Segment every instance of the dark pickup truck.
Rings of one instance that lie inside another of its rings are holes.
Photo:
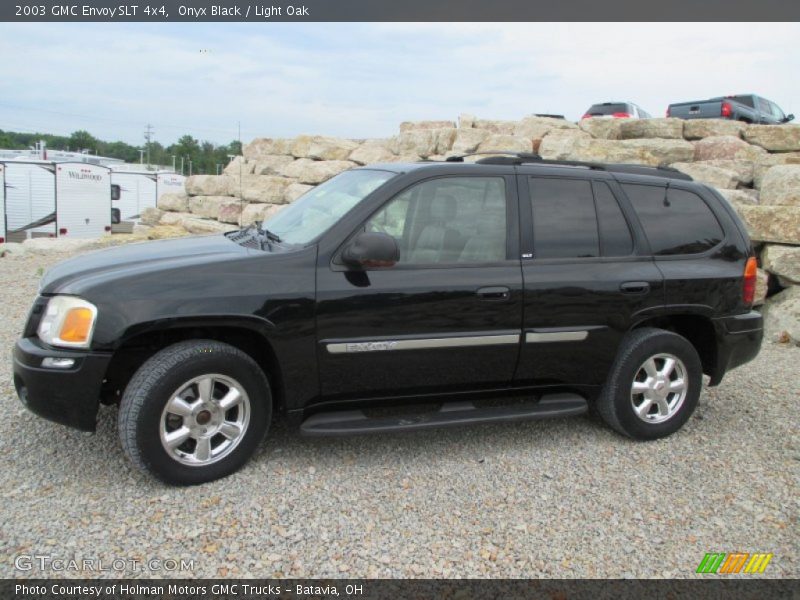
[[[714,118],[721,118],[759,124],[779,124],[786,123],[794,119],[794,114],[786,115],[776,103],[754,94],[745,94],[713,98],[708,100],[686,102],[670,104],[667,110],[667,117],[673,117],[687,119]]]

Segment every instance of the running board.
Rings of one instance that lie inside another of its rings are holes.
[[[361,410],[334,411],[315,414],[303,421],[300,427],[301,433],[306,436],[338,436],[397,431],[407,431],[461,425],[543,419],[579,415],[586,412],[588,407],[585,399],[575,394],[560,393],[542,396],[539,401],[531,401],[510,406],[490,407],[479,407],[470,401],[444,403],[438,411],[424,412],[391,417],[370,417]]]

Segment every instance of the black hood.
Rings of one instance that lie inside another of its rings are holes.
[[[42,280],[40,292],[46,294],[61,293],[79,295],[99,284],[106,284],[117,279],[146,276],[162,271],[166,272],[196,265],[222,262],[247,256],[251,251],[233,242],[222,234],[209,236],[202,236],[129,244],[88,253],[59,263],[48,270]]]

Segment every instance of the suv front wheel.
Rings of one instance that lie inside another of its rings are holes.
[[[264,373],[251,357],[233,346],[211,340],[193,340],[178,343],[159,351],[142,365],[128,384],[120,404],[119,419],[119,435],[125,452],[134,465],[168,483],[183,485],[198,484],[226,476],[239,468],[249,459],[264,436],[270,421],[272,404],[269,386]]]
[[[609,377],[597,401],[597,409],[603,420],[620,433],[641,440],[650,440],[668,436],[682,427],[694,411],[698,402],[702,384],[702,365],[696,349],[686,338],[671,332],[654,328],[642,328],[630,332],[623,340],[617,357],[610,371]]]

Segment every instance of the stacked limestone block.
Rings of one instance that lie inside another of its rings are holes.
[[[724,120],[634,119],[586,119],[576,124],[562,119],[532,116],[517,120],[488,120],[462,114],[457,121],[403,122],[397,135],[386,139],[357,140],[305,135],[293,139],[257,138],[243,148],[243,156],[235,158],[220,176],[199,175],[187,178],[185,195],[164,195],[157,209],[150,209],[142,216],[146,223],[180,227],[191,233],[210,233],[232,229],[269,217],[313,187],[337,174],[360,165],[425,160],[442,160],[451,155],[508,151],[535,152],[548,159],[671,166],[719,189],[743,218],[759,253],[759,302],[768,316],[768,335],[774,339],[788,339],[800,344],[800,145],[800,125],[752,125]]]

